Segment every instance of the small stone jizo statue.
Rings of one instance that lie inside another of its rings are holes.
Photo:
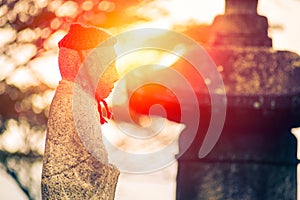
[[[94,96],[82,91],[80,99],[83,103],[74,105],[74,95],[75,81],[82,64],[88,55],[111,35],[100,29],[79,24],[72,24],[68,33],[59,43],[59,68],[61,73],[62,79],[59,84],[52,102],[49,115],[42,174],[42,199],[86,199],[109,200],[114,199],[115,190],[119,174],[118,168],[108,163],[108,156],[102,140],[100,122],[104,123],[105,119],[101,111],[100,102],[103,101],[108,115],[109,115],[106,103],[102,100],[107,97],[111,91],[114,83],[117,79],[117,72],[114,64],[111,64],[99,79],[99,81]],[[91,144],[95,146],[97,157],[89,151],[77,132],[84,132],[87,137],[97,138],[97,140],[91,139]],[[74,116],[80,116],[80,123],[75,124]],[[107,44],[109,49],[113,49],[113,44]],[[89,113],[97,113],[92,115],[95,119],[91,118]],[[76,109],[79,105],[80,109]]]

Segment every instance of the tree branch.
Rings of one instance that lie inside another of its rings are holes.
[[[13,158],[14,159],[19,159],[17,160],[24,159],[32,162],[35,161],[41,161],[43,157],[43,156],[35,152],[31,151],[28,153],[27,154],[19,152],[14,153],[10,153],[10,152],[4,150],[0,150],[0,161],[1,163],[5,163],[7,159]]]
[[[35,198],[33,197],[32,197],[29,191],[30,191],[26,186],[22,184],[17,174],[14,170],[9,168],[7,164],[7,161],[10,159],[22,160],[26,160],[32,163],[37,161],[41,161],[42,159],[42,155],[40,155],[31,151],[27,154],[21,153],[20,152],[12,153],[2,150],[0,150],[0,163],[2,163],[5,168],[6,173],[11,176],[21,190],[22,190],[29,200],[33,200]]]
[[[33,200],[35,198],[31,197],[31,196],[27,187],[24,186],[20,181],[17,175],[14,170],[10,169],[5,165],[4,165],[6,169],[7,174],[8,174],[12,177],[19,187],[24,193],[28,198],[29,200]]]

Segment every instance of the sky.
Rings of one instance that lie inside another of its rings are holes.
[[[258,10],[259,13],[268,17],[270,26],[281,26],[283,29],[273,29],[268,33],[273,40],[273,47],[277,50],[287,50],[297,52],[300,56],[300,42],[299,38],[300,32],[300,0],[260,0]],[[138,27],[147,27],[170,28],[173,23],[185,23],[188,21],[195,21],[207,23],[211,23],[215,15],[223,13],[224,3],[222,0],[171,0],[157,0],[151,6],[156,7],[158,6],[168,11],[169,15],[157,18],[153,17],[154,20],[148,23],[138,25]],[[122,175],[121,183],[125,187],[117,189],[117,200],[140,199],[140,196],[132,196],[137,190],[144,196],[148,196],[148,199],[168,200],[174,199],[176,167],[176,163],[154,174],[146,174],[142,176],[130,176]],[[54,87],[58,82],[60,78],[57,63],[57,55],[45,55],[42,59],[31,64],[31,69],[35,71],[44,82]],[[0,199],[26,199],[20,190],[18,190],[12,181],[9,181],[9,177],[4,175],[0,169]],[[59,39],[63,36],[64,32],[55,35],[49,45],[56,45]],[[122,192],[130,190],[135,187],[135,191],[125,198],[122,194]],[[45,66],[42,71],[38,69],[39,62],[43,62]],[[149,8],[142,8],[138,12],[143,13]],[[152,191],[159,191],[160,196],[156,196]],[[154,17],[156,15],[155,11],[151,11]],[[5,186],[5,190],[10,192],[2,192]],[[1,43],[1,35],[0,37],[0,45]],[[15,76],[19,76],[16,72]],[[145,182],[141,183],[142,179]]]
[[[273,1],[265,0],[260,0],[259,5],[258,12],[265,16],[267,16],[269,21],[269,25],[278,25],[282,26],[283,30],[272,31],[269,33],[273,40],[273,45],[274,49],[281,50],[287,50],[297,52],[300,56],[300,43],[299,39],[300,31],[300,21],[299,23],[300,15],[299,11],[300,7],[300,0],[271,0]]]

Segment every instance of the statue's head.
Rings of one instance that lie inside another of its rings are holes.
[[[68,33],[64,37],[58,44],[60,49],[59,52],[59,67],[62,79],[74,82],[80,67],[90,53],[104,41],[112,36],[102,29],[90,26],[86,26],[78,23],[71,25]],[[115,65],[114,63],[107,68],[99,79],[98,86],[96,91],[95,96],[98,101],[107,97],[111,91],[113,87],[115,81],[117,80],[118,76]],[[109,45],[107,50],[114,53],[114,46],[115,42],[111,43],[105,43],[105,45]]]

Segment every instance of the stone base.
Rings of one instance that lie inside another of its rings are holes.
[[[296,200],[296,165],[281,165],[269,163],[244,163],[206,162],[179,161],[177,181],[177,200],[228,200],[268,200],[283,199]]]
[[[117,168],[111,165],[104,165],[99,162],[92,157],[75,166],[58,174],[53,175],[48,177],[46,176],[42,176],[42,200],[53,199],[57,200],[62,199],[84,199],[107,200],[114,200],[115,190],[119,174],[119,172]]]

